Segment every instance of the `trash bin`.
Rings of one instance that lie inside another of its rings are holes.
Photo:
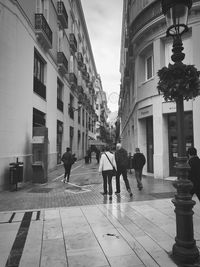
[[[10,164],[10,169],[9,184],[12,185],[17,184],[18,180],[18,175],[17,164],[15,163],[10,163],[9,166]]]
[[[17,189],[17,184],[18,182],[22,182],[23,180],[23,162],[19,162],[17,157],[17,159],[16,162],[13,162],[8,165],[10,165],[10,169],[9,184],[12,185],[16,185],[16,191]]]

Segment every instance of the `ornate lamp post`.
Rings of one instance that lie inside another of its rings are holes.
[[[172,251],[174,259],[183,263],[195,263],[199,257],[199,252],[196,246],[196,241],[194,240],[193,221],[193,213],[192,209],[196,202],[191,199],[190,191],[192,187],[192,183],[187,179],[188,171],[185,142],[184,129],[184,99],[188,100],[193,97],[188,97],[188,95],[184,95],[184,91],[180,89],[183,84],[180,77],[180,83],[171,85],[170,89],[171,91],[168,90],[168,96],[164,98],[176,101],[177,123],[178,153],[176,168],[178,180],[173,184],[177,191],[175,197],[172,201],[175,207],[176,219],[176,236]],[[192,0],[162,0],[162,11],[165,16],[167,25],[167,36],[173,36],[173,48],[172,50],[173,54],[171,58],[175,65],[170,65],[168,69],[165,66],[165,71],[170,69],[170,67],[178,73],[186,67],[182,62],[185,56],[186,55],[182,52],[183,48],[181,37],[182,34],[188,31],[187,23],[188,11],[192,5]],[[161,72],[159,76],[161,77]]]

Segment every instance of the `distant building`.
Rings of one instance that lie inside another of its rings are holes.
[[[168,176],[174,176],[176,172],[174,166],[177,155],[176,109],[175,102],[165,102],[162,95],[159,95],[157,89],[158,79],[157,72],[164,66],[168,66],[169,62],[173,63],[171,60],[172,50],[172,38],[166,38],[166,24],[161,8],[161,1],[155,0],[124,0],[122,30],[121,55],[120,69],[121,73],[121,83],[119,107],[120,123],[120,135],[122,144],[129,152],[133,153],[138,146],[148,159],[145,168],[146,173],[151,174],[156,178],[164,178]],[[200,0],[193,0],[193,5],[189,15],[188,23],[189,31],[183,35],[183,42],[185,57],[184,64],[194,64],[199,71],[200,69]],[[185,117],[185,132],[186,148],[194,144],[200,154],[200,126],[199,122],[200,112],[200,96],[195,99],[184,103]]]
[[[69,146],[79,159],[85,155],[88,145],[88,137],[95,138],[95,128],[97,117],[95,111],[96,107],[95,96],[95,87],[94,83],[98,77],[86,24],[80,0],[65,0],[61,1],[51,0],[0,0],[0,82],[1,86],[0,93],[0,119],[1,123],[0,130],[1,147],[0,152],[0,190],[9,184],[9,163],[15,162],[17,158],[24,163],[24,181],[32,180],[33,170],[33,163],[43,165],[43,155],[46,159],[46,165],[47,171],[54,168],[61,163],[61,155]],[[44,140],[41,136],[45,133],[47,135],[46,142],[47,149],[45,153],[38,148]]]

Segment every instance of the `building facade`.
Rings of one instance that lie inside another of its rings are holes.
[[[158,94],[157,86],[158,82],[158,77],[157,72],[164,66],[168,66],[171,61],[172,38],[166,38],[166,26],[165,19],[162,13],[161,5],[161,1],[155,0],[124,0],[122,30],[121,53],[120,71],[121,73],[121,82],[119,106],[119,113],[121,120],[121,141],[126,149],[133,154],[137,146],[146,155],[147,161],[145,168],[146,173],[151,174],[156,178],[163,178],[176,175],[174,165],[177,155],[176,109],[176,104],[173,102],[165,102],[163,96]],[[183,44],[185,56],[183,63],[188,64],[194,64],[199,71],[200,69],[200,0],[193,0],[193,6],[189,13],[188,23],[189,31],[183,35]],[[200,138],[199,140],[200,128],[199,120],[200,114],[200,96],[195,99],[184,102],[185,124],[185,134],[186,148],[194,144],[200,154]]]
[[[95,139],[95,128],[97,116],[95,112],[95,93],[94,84],[98,76],[82,7],[80,0],[0,0],[0,108],[0,119],[1,123],[0,130],[1,147],[0,152],[0,189],[4,188],[8,184],[9,178],[9,164],[16,161],[16,158],[24,163],[24,181],[33,180],[33,165],[46,163],[45,167],[47,172],[61,163],[61,156],[69,146],[79,159],[85,156],[88,145],[89,136]]]

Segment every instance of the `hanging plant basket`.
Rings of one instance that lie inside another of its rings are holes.
[[[181,63],[179,64],[175,63],[177,64],[169,64],[168,67],[164,67],[160,70],[158,72],[159,80],[157,88],[159,93],[159,94],[163,94],[165,101],[175,101],[182,96],[184,100],[188,100],[194,98],[200,94],[200,71],[198,71],[194,65],[186,65]]]

